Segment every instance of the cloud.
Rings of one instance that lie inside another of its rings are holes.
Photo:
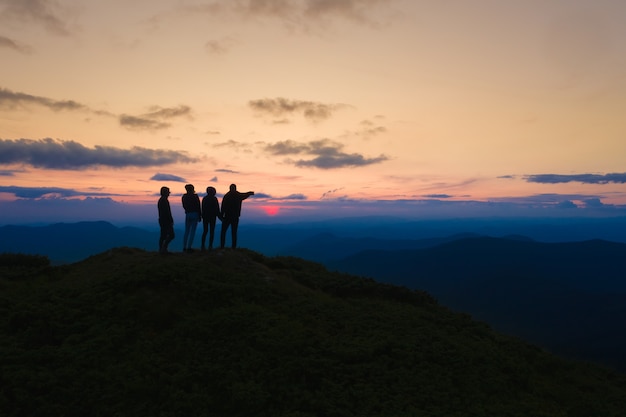
[[[222,2],[234,4],[235,11],[245,16],[266,17],[273,17],[283,20],[290,26],[297,24],[308,28],[314,22],[324,21],[335,18],[341,18],[350,20],[360,23],[374,23],[380,19],[382,8],[391,4],[394,0],[277,0],[249,1],[241,0],[233,2],[229,0],[222,0]]]
[[[18,92],[14,92],[4,88],[0,88],[0,107],[11,109],[18,107],[32,104],[44,106],[54,111],[91,111],[96,112],[85,105],[72,100],[54,100],[49,98]]]
[[[122,114],[119,118],[120,125],[129,129],[134,130],[159,130],[169,128],[172,124],[164,122],[149,119],[149,118],[133,116]]]
[[[376,10],[375,7],[379,5],[387,5],[393,2],[390,0],[335,0],[331,1],[325,0],[308,0],[304,2],[304,14],[308,17],[316,17],[339,16],[362,22],[367,22],[374,18]]]
[[[217,169],[214,171],[222,173],[236,174],[240,174],[238,173],[240,172],[232,170],[228,169]]]
[[[96,146],[92,148],[88,148],[74,141],[63,141],[47,138],[39,140],[22,139],[16,140],[6,140],[0,139],[0,164],[27,164],[37,168],[54,169],[81,169],[98,166],[119,167],[126,167],[130,166],[139,167],[158,166],[176,163],[187,163],[196,162],[197,159],[189,157],[185,152],[169,150],[151,149],[136,147],[129,149],[123,149],[107,146]]]
[[[225,142],[216,143],[212,145],[215,148],[232,148],[236,150],[237,151],[245,151],[249,149],[250,145],[247,143],[236,141],[231,139]]]
[[[327,199],[332,198],[334,194],[343,189],[343,187],[339,188],[331,190],[324,192],[320,198],[320,200],[324,200]]]
[[[302,159],[290,161],[293,165],[301,167],[313,167],[323,169],[329,169],[364,166],[383,162],[389,159],[384,155],[372,158],[367,158],[360,154],[355,153],[349,154],[341,151],[345,145],[326,139],[304,143],[299,143],[291,140],[283,141],[271,144],[265,146],[265,151],[273,155],[293,155],[304,154],[314,157],[311,159]]]
[[[303,201],[309,199],[303,194],[295,193],[297,194],[291,194],[282,198],[284,200],[298,200]]]
[[[578,208],[578,206],[573,202],[569,200],[564,200],[566,201],[559,202],[556,206],[557,208],[564,209]]]
[[[0,186],[0,193],[7,193],[12,194],[19,198],[31,199],[44,198],[64,198],[82,196],[110,196],[113,194],[93,192],[84,192],[71,189],[56,187],[30,187],[8,186]]]
[[[61,7],[57,1],[51,0],[2,0],[5,6],[0,15],[3,21],[11,22],[34,23],[41,26],[48,32],[57,35],[66,36],[71,35],[67,25],[62,17],[67,11]]]
[[[429,198],[444,199],[453,198],[454,196],[447,194],[427,194],[429,195],[425,195],[422,197]]]
[[[139,116],[135,116],[124,114],[120,115],[119,120],[121,126],[132,130],[159,130],[169,128],[172,124],[166,121],[173,118],[185,116],[191,117],[191,108],[187,106],[181,105],[181,106],[169,108],[164,108],[156,106],[151,107],[149,112]]]
[[[589,198],[584,200],[583,201],[585,207],[590,208],[602,208],[607,206],[598,198]]]
[[[168,181],[179,182],[183,183],[187,182],[185,179],[179,176],[174,175],[170,174],[157,173],[150,178],[150,180],[157,181]]]
[[[320,121],[330,118],[334,112],[347,106],[343,104],[330,104],[318,103],[310,101],[292,100],[280,98],[269,99],[249,100],[249,106],[258,113],[267,114],[276,117],[297,113],[301,114],[307,119],[314,121]]]
[[[328,27],[327,23],[338,19],[351,21],[358,24],[377,25],[390,20],[394,13],[391,5],[398,0],[214,0],[203,4],[181,5],[177,10],[186,15],[201,15],[224,18],[228,16],[244,19],[248,22],[252,19],[259,20],[267,18],[279,20],[290,30],[299,28],[308,33],[311,29]],[[154,17],[153,23],[159,26],[159,21],[164,15]]]
[[[208,41],[205,45],[205,49],[208,54],[215,55],[221,55],[226,53],[232,49],[237,43],[234,39],[226,37],[228,38],[216,39]]]
[[[6,48],[11,49],[17,52],[27,54],[32,52],[32,48],[8,37],[0,36],[0,48]]]
[[[525,176],[526,182],[554,184],[561,183],[578,182],[590,184],[626,183],[626,173],[612,173],[604,175],[592,174],[560,175],[558,174],[543,174]]]
[[[21,106],[36,105],[43,106],[53,111],[86,111],[101,116],[107,116],[118,117],[120,125],[131,130],[160,130],[168,128],[171,126],[170,120],[179,117],[192,117],[192,110],[189,106],[183,105],[175,107],[166,107],[154,106],[150,107],[146,113],[137,116],[133,115],[123,114],[116,116],[106,111],[93,109],[86,105],[73,100],[55,100],[50,98],[19,92],[15,92],[4,88],[0,88],[0,108],[13,109]]]

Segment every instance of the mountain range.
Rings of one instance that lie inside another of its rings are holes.
[[[624,243],[599,240],[564,242],[541,242],[519,235],[491,237],[472,232],[418,239],[392,238],[382,234],[337,236],[329,225],[303,224],[288,226],[242,226],[239,239],[248,247],[269,256],[291,256],[323,263],[329,269],[373,278],[378,281],[429,292],[442,304],[457,311],[465,312],[503,332],[523,339],[563,356],[596,362],[626,372],[626,247]],[[0,226],[0,252],[39,254],[47,256],[56,264],[75,262],[114,247],[127,246],[152,251],[158,240],[158,232],[132,227],[118,228],[104,221],[43,226]],[[347,233],[351,226],[345,225],[343,231]]]

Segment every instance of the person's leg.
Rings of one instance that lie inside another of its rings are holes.
[[[166,230],[164,226],[162,225],[160,225],[160,229],[159,246],[159,251],[162,252],[163,250],[164,244],[166,240]]]
[[[188,248],[187,244],[189,236],[190,230],[190,222],[188,213],[185,217],[185,229],[183,239],[183,251],[186,251]]]
[[[203,231],[201,239],[201,250],[203,250],[205,249],[206,237],[208,232],[209,220],[207,219],[203,219]],[[211,239],[210,245],[212,245],[212,241]]]
[[[216,222],[216,219],[210,219],[210,225],[209,244],[209,249],[212,249],[213,247],[214,238]]]
[[[164,228],[165,232],[164,236],[164,240],[162,244],[161,249],[162,253],[168,253],[168,248],[169,244],[175,237],[173,225],[172,223],[171,225],[169,225]]]
[[[223,248],[225,247],[225,243],[227,230],[229,225],[229,221],[227,219],[223,219],[221,227],[220,240],[220,247]]]
[[[199,217],[196,213],[192,213],[191,217],[190,226],[190,234],[189,243],[187,247],[190,251],[192,248],[193,242],[194,240],[199,218]]]
[[[234,250],[237,246],[237,242],[238,224],[239,220],[240,219],[237,218],[233,219],[231,227],[232,227],[231,232],[232,243],[232,247]]]

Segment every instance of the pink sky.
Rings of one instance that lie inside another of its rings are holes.
[[[33,219],[122,219],[149,216],[162,184],[171,187],[173,205],[177,205],[185,183],[193,183],[199,192],[213,185],[221,196],[232,182],[241,190],[254,190],[257,195],[246,202],[247,216],[271,220],[320,215],[335,217],[370,214],[411,216],[530,215],[621,215],[626,207],[626,122],[623,116],[626,100],[626,3],[606,0],[532,0],[521,2],[483,1],[348,0],[333,2],[314,0],[273,0],[258,2],[223,0],[153,0],[89,2],[74,0],[0,0],[0,223],[28,222]]]

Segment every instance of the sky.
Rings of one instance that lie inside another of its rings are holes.
[[[155,221],[159,187],[170,186],[172,209],[179,214],[180,196],[190,182],[202,197],[207,186],[214,186],[220,197],[234,182],[240,191],[255,191],[255,196],[246,201],[243,216],[267,221],[328,216],[384,215],[418,217],[514,216],[626,216],[626,39],[626,2],[619,0],[185,0],[0,0],[0,224],[98,219]]]

